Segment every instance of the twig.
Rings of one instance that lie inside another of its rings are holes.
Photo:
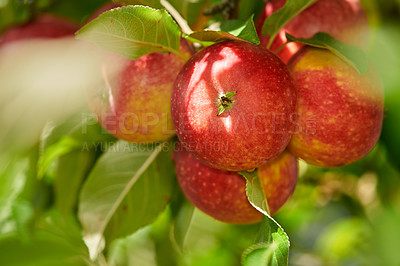
[[[161,5],[163,5],[166,9],[172,16],[177,22],[179,26],[180,26],[183,33],[187,34],[191,34],[193,31],[190,27],[187,22],[180,14],[168,1],[164,0],[160,0]]]

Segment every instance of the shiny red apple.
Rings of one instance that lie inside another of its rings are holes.
[[[292,153],[309,163],[319,166],[328,167],[342,166],[355,162],[367,154],[375,145],[378,140],[381,131],[383,115],[383,88],[379,76],[371,65],[368,73],[360,75],[357,70],[327,50],[308,47],[303,47],[293,58],[288,65],[298,89],[298,113],[297,128],[292,138],[289,148]]]
[[[261,214],[248,202],[246,194],[246,182],[244,178],[236,172],[232,172],[216,169],[209,166],[197,159],[191,154],[180,144],[178,144],[173,156],[175,163],[176,172],[179,184],[187,198],[198,208],[207,214],[216,219],[224,222],[238,224],[247,224],[261,221]],[[287,200],[293,192],[297,182],[298,172],[297,159],[286,151],[272,161],[260,167],[258,171],[268,203],[271,215],[275,214]]]
[[[250,43],[237,41],[227,41],[212,45],[195,54],[184,66],[177,77],[175,82],[171,100],[171,109],[173,122],[179,138],[183,145],[198,158],[215,168],[231,171],[239,171],[253,169],[260,166],[279,155],[286,147],[290,140],[294,125],[290,120],[296,105],[296,90],[287,68],[283,62],[269,51],[265,49]]]

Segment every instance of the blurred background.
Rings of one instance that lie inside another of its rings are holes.
[[[107,143],[116,141],[92,121],[85,103],[84,87],[97,83],[99,78],[91,69],[96,59],[82,47],[66,41],[49,47],[43,44],[20,48],[18,57],[10,57],[5,53],[0,54],[0,265],[52,265],[58,256],[83,253],[87,251],[75,252],[82,244],[78,223],[72,214],[76,212],[77,192],[88,172],[102,152],[98,150],[81,151],[82,143]],[[300,161],[300,178],[295,193],[275,217],[289,235],[291,243],[289,265],[400,265],[400,32],[400,0],[362,0],[363,5],[367,13],[371,27],[371,43],[367,54],[381,75],[385,90],[385,114],[382,134],[378,144],[370,154],[360,161],[345,167],[330,169],[311,166]],[[153,225],[145,227],[132,235],[114,242],[107,253],[109,261],[119,265],[239,265],[242,252],[253,243],[259,225],[237,226],[220,223],[196,210],[177,191],[176,195],[179,208],[171,204]],[[99,7],[108,1],[100,0],[83,1],[75,0],[0,0],[0,33],[12,26],[24,23],[40,11],[66,17],[79,26]],[[254,0],[245,5],[247,14],[261,11],[263,2]],[[218,1],[193,0],[185,2],[195,5],[199,11]],[[62,175],[67,176],[76,189],[64,193],[60,188],[67,179]],[[195,28],[206,22],[202,16],[197,21],[192,18],[197,15],[189,14],[190,24]],[[24,253],[39,260],[30,264],[21,263],[20,258]],[[91,264],[78,256],[71,261],[71,265]],[[58,66],[63,66],[62,72],[46,61],[59,59]],[[40,72],[51,73],[38,80],[36,74]],[[31,234],[39,230],[41,234],[32,241]],[[178,229],[171,225],[171,219],[176,219],[175,225],[182,222]],[[19,88],[10,88],[17,80]],[[51,212],[55,207],[60,213]],[[62,230],[56,225],[63,223]]]

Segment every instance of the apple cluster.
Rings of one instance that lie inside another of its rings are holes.
[[[383,89],[379,78],[372,65],[366,74],[360,75],[355,68],[327,50],[307,46],[297,43],[286,44],[286,32],[298,38],[309,38],[320,32],[326,32],[344,43],[366,48],[368,41],[368,23],[365,13],[357,0],[319,0],[301,12],[281,30],[268,50],[266,46],[270,37],[262,35],[261,29],[265,19],[284,6],[286,0],[271,0],[266,6],[256,23],[261,45],[256,45],[243,41],[225,41],[214,44],[194,53],[188,41],[181,39],[180,52],[191,58],[187,61],[175,54],[151,53],[132,61],[112,53],[103,53],[104,59],[103,69],[104,83],[103,89],[88,93],[89,106],[102,126],[115,137],[129,142],[146,143],[165,141],[177,135],[178,139],[173,155],[178,181],[186,197],[199,209],[220,221],[238,224],[254,223],[261,220],[261,214],[248,202],[246,194],[246,181],[242,173],[257,171],[271,215],[275,214],[293,193],[298,179],[298,157],[310,164],[323,167],[337,167],[352,163],[362,158],[375,146],[380,134],[383,115]],[[45,16],[23,27],[26,32],[19,36],[13,28],[5,33],[0,45],[22,38],[48,37],[52,38],[72,34],[77,27],[57,18]],[[101,13],[117,6],[113,4],[104,7],[89,19],[90,21]],[[106,68],[111,64],[119,65],[112,71]]]
[[[265,19],[284,5],[286,0],[271,0],[265,7],[256,24],[261,42],[259,46],[243,41],[224,41],[207,47],[195,53],[185,40],[181,40],[181,52],[191,56],[187,62],[175,55],[156,53],[146,55],[136,60],[119,59],[121,70],[108,79],[108,94],[92,98],[90,105],[103,127],[116,137],[130,142],[145,143],[163,141],[177,135],[178,141],[173,154],[178,181],[186,197],[199,209],[220,221],[238,224],[253,223],[261,220],[261,213],[251,206],[246,195],[246,181],[240,172],[257,170],[271,215],[277,212],[292,194],[298,179],[298,158],[316,166],[335,167],[350,164],[365,156],[376,144],[381,130],[383,111],[383,100],[382,85],[372,66],[366,75],[360,75],[355,68],[327,50],[309,47],[298,43],[286,43],[286,32],[298,38],[309,38],[319,32],[326,32],[344,43],[366,48],[368,37],[368,23],[364,12],[359,2],[354,0],[320,0],[301,12],[278,33],[269,50],[265,48],[270,36],[262,36],[261,29]]]

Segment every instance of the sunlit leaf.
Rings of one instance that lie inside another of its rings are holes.
[[[229,20],[222,22],[220,27],[222,31],[224,31],[230,33],[235,36],[252,43],[257,45],[260,43],[255,27],[253,18],[254,16],[253,14],[249,19],[245,21],[235,20]]]
[[[191,226],[194,212],[194,206],[191,204],[185,203],[181,208],[173,224],[173,227],[174,239],[178,247],[181,251],[185,249],[185,243],[187,235]]]
[[[130,59],[136,59],[145,54],[156,52],[171,52],[183,57],[179,52],[179,47],[181,31],[178,26],[167,11],[154,9],[149,7],[141,6],[123,6],[103,13],[80,29],[77,33],[76,38],[94,43],[102,49],[109,50],[120,54]]]
[[[263,265],[272,265],[281,266],[288,265],[289,248],[290,244],[288,236],[280,225],[269,215],[268,203],[263,190],[261,181],[258,175],[258,170],[250,173],[244,171],[239,173],[246,178],[246,193],[249,201],[252,205],[254,207],[263,214],[263,218],[258,236],[254,245],[250,246],[242,255],[242,263],[244,266]]]
[[[60,213],[64,216],[74,214],[80,189],[82,183],[94,161],[94,153],[90,151],[85,151],[77,150],[61,156],[58,160],[55,176],[54,187],[55,205]]]
[[[361,75],[367,72],[369,68],[368,59],[364,51],[360,48],[356,46],[351,45],[347,45],[336,39],[327,33],[319,33],[315,34],[312,38],[306,39],[296,38],[290,34],[286,33],[287,41],[298,42],[315,47],[327,49],[355,68]]]
[[[117,239],[111,243],[110,247],[107,253],[107,260],[108,264],[113,265],[155,265],[154,255],[154,245],[153,241],[149,237],[151,226],[147,226],[138,230],[138,231],[131,235],[124,238]]]
[[[13,205],[24,188],[27,177],[26,172],[29,166],[29,158],[14,158],[7,163],[1,162],[6,164],[4,165],[0,165],[0,210],[1,208],[0,217],[0,233],[6,233],[11,230],[15,230],[16,224],[12,217]]]
[[[259,44],[259,40],[257,35],[252,17],[245,22],[239,21],[228,21],[224,22],[221,26],[221,30],[213,31],[215,30],[205,30],[194,32],[187,37],[197,40],[201,42],[216,42],[230,40],[248,41],[254,44]]]
[[[153,221],[164,208],[170,197],[172,180],[174,175],[172,161],[170,157],[170,153],[162,150],[169,149],[168,142],[159,144],[139,145],[120,141],[110,148],[99,160],[93,169],[81,192],[78,215],[84,230],[84,238],[94,259],[103,248],[106,240],[108,244],[112,239],[125,236],[134,232],[139,228],[148,224]]]
[[[268,48],[270,47],[275,37],[278,33],[281,28],[283,27],[292,19],[298,14],[312,4],[318,0],[287,0],[284,6],[266,19],[262,28],[262,35],[270,37],[267,47]]]
[[[30,230],[28,229],[34,215],[34,211],[32,206],[31,203],[25,200],[18,198],[12,202],[11,212],[12,214],[12,219],[15,225],[15,230],[19,235],[21,240],[27,240],[30,236]]]
[[[67,153],[80,146],[80,143],[72,138],[66,137],[57,142],[46,149],[45,149],[43,153],[40,157],[38,161],[38,178],[42,178],[50,164],[57,158]]]
[[[170,225],[172,221],[171,212],[170,208],[166,208],[166,209],[151,225],[150,237],[154,243],[155,253],[155,257],[157,266],[163,266],[178,265],[178,260],[177,251],[174,246],[172,240],[170,232],[171,227]]]
[[[22,241],[19,235],[9,234],[0,238],[0,256],[2,264],[11,265],[66,265],[90,265],[89,255],[85,246],[80,236],[79,228],[76,224],[71,224],[71,220],[67,221],[58,219],[54,220],[55,216],[51,215],[45,215],[34,232],[31,238]]]
[[[119,3],[126,5],[138,5],[149,6],[155,8],[162,8],[162,6],[160,2],[160,0],[114,0],[114,2]]]

